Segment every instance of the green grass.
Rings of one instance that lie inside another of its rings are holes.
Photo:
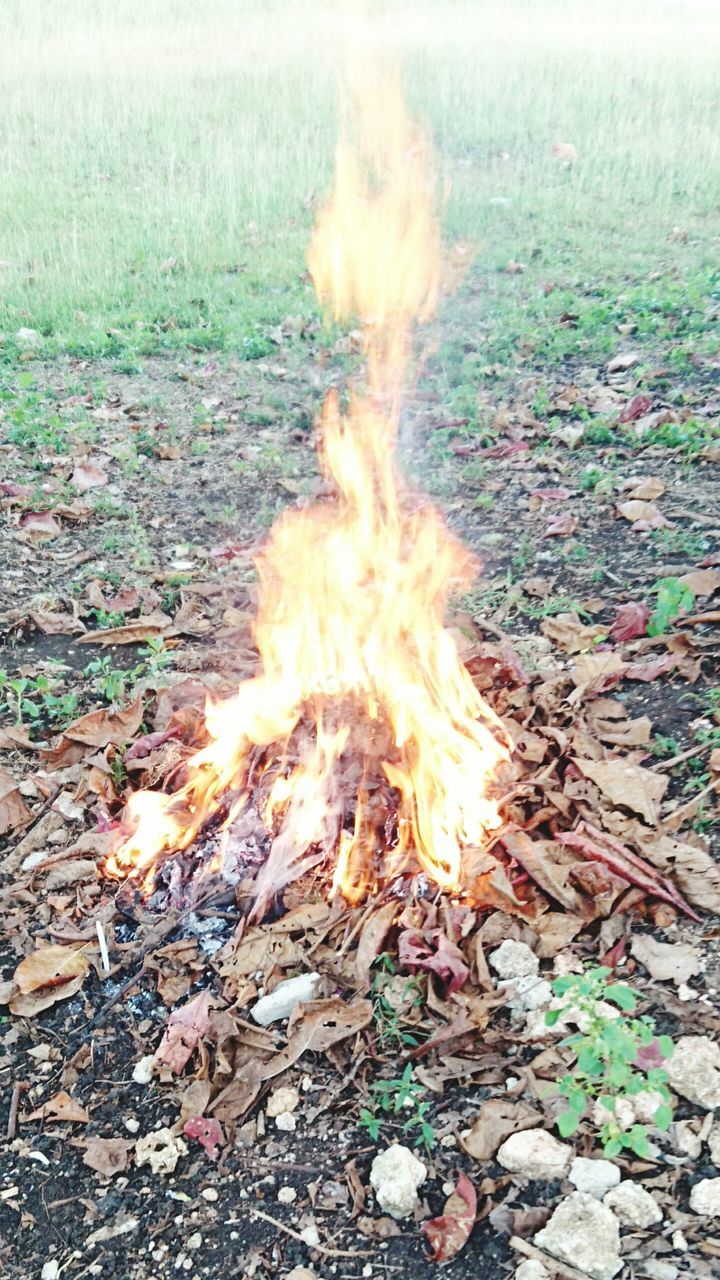
[[[43,336],[43,353],[134,355],[187,343],[199,349],[227,347],[250,359],[271,350],[267,330],[284,317],[314,310],[303,264],[315,199],[329,184],[337,122],[336,71],[347,17],[331,0],[202,0],[7,0],[0,10],[0,322],[6,357],[14,358],[17,330],[30,327]],[[706,343],[707,312],[720,295],[717,250],[720,173],[720,9],[705,0],[497,0],[378,0],[367,5],[377,42],[403,65],[410,105],[427,120],[438,151],[438,186],[446,238],[471,241],[475,259],[470,284],[482,295],[485,324],[468,336],[490,364],[512,364],[520,349],[542,361],[607,354],[620,342],[615,326],[632,318],[638,338],[681,337],[689,353]],[[578,161],[568,169],[550,154],[556,141],[576,146]],[[500,274],[510,258],[528,265],[523,275]],[[578,316],[575,328],[556,323],[567,310]]]

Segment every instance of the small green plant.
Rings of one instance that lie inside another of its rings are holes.
[[[403,1134],[410,1134],[416,1146],[422,1143],[429,1152],[434,1145],[436,1138],[435,1132],[427,1117],[431,1104],[423,1099],[426,1089],[412,1079],[413,1069],[409,1062],[400,1078],[372,1083],[369,1090],[370,1105],[360,1111],[359,1123],[366,1130],[373,1141],[377,1141],[385,1120],[401,1115],[404,1110],[411,1113],[401,1126]]]
[[[373,1005],[373,1018],[378,1040],[383,1047],[401,1048],[418,1046],[423,1038],[414,1027],[410,1030],[405,1019],[406,1012],[421,1006],[423,1002],[423,994],[421,985],[417,978],[404,978],[399,975],[389,953],[382,953],[376,962],[378,970],[374,977],[371,988],[371,998]]]
[[[659,636],[667,631],[671,623],[691,609],[695,599],[693,590],[676,577],[667,577],[657,581],[650,590],[656,594],[656,605],[647,623],[647,635],[652,636]]]
[[[158,636],[148,640],[138,662],[132,668],[122,669],[113,668],[109,655],[94,659],[84,668],[83,675],[93,678],[93,691],[109,704],[117,704],[130,694],[139,680],[154,678],[172,662],[172,654],[165,648],[163,640]]]
[[[561,1046],[572,1049],[576,1056],[575,1068],[559,1079],[559,1091],[567,1101],[567,1107],[557,1118],[558,1131],[565,1138],[574,1133],[591,1104],[596,1100],[608,1117],[599,1129],[605,1155],[611,1159],[626,1148],[645,1158],[650,1152],[646,1125],[634,1124],[628,1129],[622,1129],[616,1116],[618,1099],[629,1099],[642,1091],[654,1091],[662,1097],[653,1120],[655,1128],[666,1130],[672,1121],[668,1076],[663,1064],[673,1054],[673,1040],[668,1035],[657,1035],[654,1021],[648,1017],[630,1017],[637,1005],[637,996],[627,984],[611,981],[612,971],[605,967],[598,967],[556,979],[552,985],[554,994],[564,1000],[563,1004],[546,1012],[546,1024],[553,1027],[566,1012],[580,1019],[584,1029],[561,1041]],[[607,1005],[616,1007],[619,1013],[612,1017]]]
[[[46,676],[9,678],[7,671],[1,670],[0,675],[0,700],[0,713],[5,711],[14,716],[17,725],[28,725],[31,731],[44,725],[63,730],[77,715],[79,701],[77,694],[70,692],[61,693],[53,692],[57,687],[57,681]]]

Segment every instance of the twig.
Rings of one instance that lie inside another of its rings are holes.
[[[512,1236],[509,1243],[516,1251],[543,1264],[551,1273],[563,1280],[590,1280],[589,1275],[586,1271],[577,1269],[559,1261],[536,1246],[517,1236]]]
[[[100,920],[96,920],[96,928],[102,960],[103,969],[105,974],[109,976],[110,970],[110,964],[106,938],[102,924]]]
[[[702,743],[674,756],[670,759],[653,766],[653,772],[659,772],[668,770],[685,761],[705,751],[710,750],[711,743]]]
[[[720,788],[720,778],[712,782],[683,805],[667,814],[665,822],[672,822],[673,829],[677,829],[678,819],[682,819],[686,815],[694,815],[696,809],[700,801],[713,792]]]
[[[303,1244],[327,1257],[352,1257],[373,1256],[374,1250],[340,1250],[317,1243],[309,1245],[300,1233],[268,1214],[252,1206],[249,1211],[255,1216],[268,1223]]]
[[[6,1136],[8,1141],[12,1141],[16,1134],[18,1113],[20,1097],[23,1087],[20,1083],[16,1083],[13,1088],[9,1109]]]

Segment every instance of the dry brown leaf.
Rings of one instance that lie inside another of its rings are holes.
[[[44,609],[35,608],[28,610],[28,616],[42,633],[48,635],[69,635],[85,632],[85,627],[73,614],[59,613]]]
[[[688,901],[704,910],[720,915],[720,866],[706,850],[665,835],[643,834],[641,853],[655,866],[673,876],[678,886]]]
[[[323,1052],[367,1027],[372,1019],[372,1003],[365,999],[356,999],[346,1004],[339,996],[300,1004],[291,1017],[289,1024],[289,1035],[287,1047],[276,1055],[262,1070],[262,1079],[267,1080],[290,1068],[306,1051]]]
[[[576,694],[571,696],[571,700],[576,701],[586,692],[596,693],[603,692],[615,684],[625,671],[626,665],[621,656],[613,650],[578,655],[570,671],[570,676],[576,687]]]
[[[369,982],[371,966],[381,950],[385,938],[398,912],[398,906],[396,902],[388,902],[372,914],[366,921],[360,933],[355,960],[355,968],[358,981],[361,985],[365,985]]]
[[[0,768],[0,836],[9,831],[13,831],[27,823],[30,818],[30,813],[20,793],[19,786],[8,772]]]
[[[668,778],[641,767],[628,765],[624,760],[595,761],[577,758],[574,762],[583,775],[590,778],[611,803],[625,806],[641,816],[650,825],[656,824],[659,818],[660,804],[668,784]]]
[[[175,1075],[182,1071],[199,1042],[209,1029],[208,1011],[211,991],[207,988],[178,1010],[174,1011],[170,1016],[161,1042],[155,1054],[156,1065],[168,1067]]]
[[[97,1137],[92,1137],[81,1143],[72,1144],[84,1146],[83,1163],[103,1176],[108,1178],[125,1171],[130,1163],[130,1155],[135,1145],[134,1140],[127,1140],[116,1137],[107,1138]]]
[[[454,1190],[446,1201],[442,1215],[424,1223],[422,1228],[431,1250],[433,1261],[440,1263],[451,1259],[457,1255],[467,1242],[474,1226],[477,1212],[477,1198],[475,1189],[465,1173],[461,1172]]]
[[[628,493],[628,498],[634,500],[653,501],[664,493],[666,487],[663,481],[656,477],[649,476],[644,479]]]
[[[38,541],[55,538],[62,532],[61,526],[49,512],[27,512],[20,517],[19,526],[31,539]]]
[[[88,1123],[91,1117],[85,1107],[78,1103],[65,1091],[61,1090],[30,1114],[23,1118],[27,1121],[61,1121],[71,1123]]]
[[[702,598],[714,594],[720,587],[720,569],[708,568],[693,571],[681,576],[678,580],[693,592],[696,597]]]
[[[515,1102],[502,1098],[490,1098],[481,1104],[480,1109],[471,1129],[460,1138],[460,1147],[474,1159],[484,1162],[492,1160],[505,1139],[513,1133],[538,1126],[543,1123],[543,1114],[535,1110],[527,1103],[522,1101]]]
[[[679,943],[662,943],[649,934],[640,934],[633,937],[631,944],[631,954],[647,971],[651,977],[659,981],[672,981],[677,985],[686,983],[701,970],[701,959],[699,954],[691,945]]]
[[[59,999],[64,986],[78,977],[84,978],[89,968],[88,958],[83,952],[51,943],[31,953],[22,960],[17,967],[13,976],[15,982],[23,995],[48,988],[59,989]]]
[[[607,373],[623,372],[628,370],[638,362],[639,358],[638,354],[634,353],[624,353],[613,357],[607,364]]]
[[[91,712],[80,718],[67,727],[54,747],[41,753],[43,761],[49,771],[75,763],[83,758],[90,749],[102,749],[110,745],[121,746],[134,737],[141,725],[144,712],[143,698],[138,694],[134,701],[123,710],[101,709]]]
[[[638,500],[629,500],[619,504],[616,509],[619,515],[631,522],[633,531],[641,532],[672,527],[671,523],[654,503],[637,499]]]
[[[108,475],[101,467],[91,462],[76,463],[70,482],[73,487],[81,491],[104,486],[108,483]]]
[[[135,644],[142,643],[146,640],[171,633],[172,622],[168,616],[160,611],[155,611],[149,614],[129,623],[117,627],[92,631],[78,638],[77,643],[97,643],[101,645],[124,644]]]
[[[607,634],[607,629],[600,625],[584,625],[578,615],[572,611],[543,619],[540,624],[540,631],[551,640],[556,647],[569,654],[575,654],[594,647],[598,638]]]

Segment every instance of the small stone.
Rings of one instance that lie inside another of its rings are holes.
[[[140,1167],[148,1163],[153,1173],[159,1175],[167,1175],[174,1172],[180,1156],[187,1154],[188,1148],[183,1139],[177,1136],[168,1128],[161,1128],[139,1139],[135,1146],[134,1156],[136,1165]]]
[[[603,1204],[611,1210],[623,1226],[645,1228],[663,1221],[663,1214],[653,1196],[638,1183],[630,1180],[625,1180],[603,1197]]]
[[[608,1207],[591,1196],[580,1192],[575,1192],[558,1205],[547,1224],[534,1238],[534,1243],[559,1260],[587,1273],[591,1280],[611,1280],[621,1269],[623,1264],[619,1255],[620,1239],[618,1220]]]
[[[154,1055],[146,1055],[137,1062],[132,1073],[132,1078],[135,1083],[146,1085],[150,1083],[153,1077],[155,1069],[155,1060]]]
[[[572,1162],[568,1178],[578,1191],[592,1195],[598,1199],[602,1199],[606,1192],[620,1183],[621,1174],[619,1168],[609,1160],[577,1157]]]
[[[39,346],[42,340],[40,335],[37,330],[25,327],[21,327],[16,333],[15,337],[19,346],[27,348]]]
[[[697,1131],[698,1125],[697,1120],[683,1120],[674,1122],[674,1129],[676,1145],[679,1150],[693,1159],[697,1159],[701,1153],[703,1143],[701,1134]],[[713,1157],[711,1144],[711,1159],[716,1163]],[[712,1133],[708,1142],[712,1143]],[[717,1155],[720,1156],[720,1148]]]
[[[689,1247],[686,1237],[680,1229],[678,1229],[673,1232],[671,1239],[673,1249],[678,1252],[687,1252]]]
[[[124,1126],[128,1132],[134,1135],[139,1131],[140,1123],[138,1119],[134,1117],[127,1117],[124,1121]]]
[[[720,1169],[720,1124],[715,1123],[712,1128],[708,1137],[708,1144],[711,1162]],[[700,1154],[699,1150],[696,1154]]]
[[[249,1012],[253,1020],[260,1025],[267,1026],[274,1022],[287,1019],[298,1004],[314,1000],[321,979],[319,973],[310,973],[291,978],[279,983],[270,994],[260,998]]]
[[[674,1052],[664,1065],[668,1074],[670,1087],[687,1100],[708,1110],[720,1107],[720,1046],[707,1036],[686,1036],[679,1039],[676,1043]]]
[[[502,1167],[514,1174],[520,1174],[530,1179],[552,1179],[566,1177],[573,1157],[572,1147],[559,1141],[545,1129],[528,1129],[511,1135],[499,1148],[496,1158]]]
[[[529,1259],[520,1264],[515,1273],[513,1280],[551,1280],[550,1274],[541,1262]]]
[[[51,1259],[44,1264],[41,1271],[41,1276],[40,1280],[57,1280],[60,1275],[60,1270],[59,1263],[56,1259]]]
[[[202,1236],[200,1232],[195,1232],[189,1237],[185,1243],[186,1249],[193,1251],[198,1249],[202,1243]]]
[[[599,1101],[594,1102],[592,1117],[594,1125],[598,1128],[612,1120],[624,1131],[630,1129],[635,1122],[635,1114],[632,1103],[628,1098],[617,1097],[615,1101],[615,1109],[612,1113]]]
[[[515,941],[510,939],[505,939],[489,958],[489,963],[500,979],[515,979],[531,975],[537,975],[539,970],[539,959],[525,943]]]
[[[296,1117],[291,1112],[283,1112],[275,1117],[275,1124],[278,1130],[285,1132],[295,1132],[297,1125]]]
[[[291,1186],[285,1186],[280,1188],[277,1194],[277,1199],[280,1204],[288,1205],[293,1204],[297,1197],[297,1192],[295,1188]]]
[[[316,1247],[320,1244],[320,1238],[317,1226],[313,1223],[302,1229],[300,1232],[303,1242],[311,1248]]]
[[[680,1273],[675,1264],[659,1259],[646,1259],[643,1263],[644,1275],[648,1277],[648,1280],[676,1280]]]
[[[516,979],[502,979],[497,982],[498,989],[511,988],[511,997],[508,1002],[508,1006],[512,1009],[523,1011],[530,1011],[547,1007],[552,999],[552,990],[550,984],[545,980],[536,975],[529,974]]]
[[[720,1177],[704,1179],[695,1184],[691,1190],[689,1203],[691,1210],[700,1215],[710,1217],[720,1217]]]
[[[304,1266],[301,1265],[294,1268],[284,1276],[283,1280],[317,1280],[316,1273]]]
[[[208,1187],[201,1189],[200,1194],[205,1200],[212,1203],[218,1201],[218,1193],[216,1189],[211,1187]]]
[[[665,1105],[665,1100],[658,1090],[642,1090],[632,1096],[632,1106],[636,1121],[649,1126],[653,1125],[658,1108]]]
[[[299,1093],[297,1089],[291,1086],[283,1086],[273,1091],[268,1098],[266,1106],[266,1112],[269,1117],[274,1118],[284,1113],[294,1112],[299,1103]]]
[[[375,1157],[371,1165],[370,1181],[378,1204],[382,1210],[398,1220],[411,1216],[418,1204],[417,1188],[425,1182],[427,1175],[427,1168],[408,1148],[400,1144],[393,1144]]]

